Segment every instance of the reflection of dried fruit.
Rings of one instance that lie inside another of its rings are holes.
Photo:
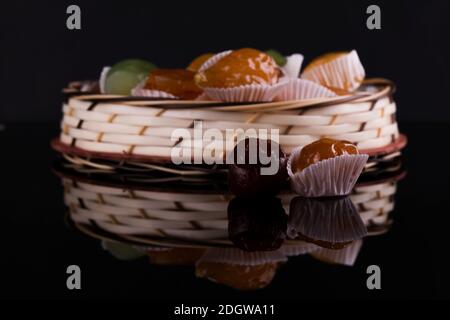
[[[276,273],[278,263],[273,262],[260,265],[252,266],[230,264],[201,261],[196,266],[196,276],[202,278],[206,278],[212,281],[240,290],[254,290],[263,288],[270,284]]]
[[[233,151],[233,164],[229,165],[228,176],[228,181],[230,190],[233,194],[238,195],[247,196],[264,194],[267,195],[274,195],[287,186],[287,180],[288,176],[286,167],[287,159],[278,143],[271,140],[265,140],[252,138],[248,138],[239,142]],[[264,174],[263,168],[267,170],[267,174]]]
[[[204,253],[206,249],[200,248],[193,248],[186,247],[182,248],[167,248],[149,249],[147,252],[149,259],[150,263],[155,265],[186,266],[193,266],[200,258]]]
[[[353,154],[359,154],[357,147],[349,141],[344,141],[327,138],[324,138],[307,145],[301,150],[300,155],[295,163],[292,163],[292,170],[294,173],[302,170],[311,165],[323,160],[335,157],[340,155]]]
[[[211,53],[207,53],[200,56],[193,60],[187,68],[187,70],[194,72],[197,72],[201,66],[202,65],[211,57],[215,54]]]
[[[354,241],[358,240],[367,235],[367,229],[356,208],[349,197],[338,197],[310,198],[296,197],[291,200],[289,212],[288,230],[287,233],[290,238],[296,238],[308,242],[313,243],[319,246],[332,249],[342,249]]]
[[[144,87],[146,89],[163,91],[171,94],[182,99],[194,99],[200,95],[202,91],[195,83],[193,79],[195,74],[194,72],[182,69],[156,69],[150,73]]]
[[[196,80],[197,84],[203,87],[224,88],[234,87],[251,84],[262,84],[271,85],[277,83],[280,71],[276,63],[272,57],[265,53],[254,49],[244,48],[245,49],[236,50],[217,61],[214,65],[196,75]]]
[[[270,251],[280,248],[286,236],[287,222],[287,216],[281,203],[280,199],[272,197],[236,197],[229,202],[228,209],[228,217],[229,221],[228,230],[230,240],[239,248],[246,251]]]

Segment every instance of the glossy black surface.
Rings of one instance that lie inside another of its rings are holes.
[[[0,229],[2,248],[0,262],[0,297],[61,298],[128,297],[170,301],[258,299],[283,300],[297,300],[311,298],[448,298],[450,281],[448,254],[448,243],[450,174],[446,164],[445,149],[440,138],[450,136],[450,127],[446,125],[402,124],[400,129],[409,136],[409,144],[404,153],[408,173],[405,179],[399,182],[396,198],[396,207],[392,215],[394,223],[390,231],[386,234],[365,239],[362,249],[353,267],[327,265],[308,256],[293,257],[279,269],[273,281],[266,289],[250,292],[238,291],[196,278],[191,267],[167,267],[150,265],[146,258],[130,262],[119,261],[102,249],[98,240],[90,238],[67,226],[65,220],[67,210],[63,204],[61,181],[51,171],[51,163],[56,156],[49,146],[49,140],[59,132],[57,126],[31,125],[8,125],[5,130],[0,132],[2,183],[2,203]],[[82,291],[70,291],[66,289],[66,266],[76,264],[82,268]],[[366,287],[366,267],[372,264],[380,265],[382,272],[382,291],[369,291]],[[444,150],[438,159],[434,150]]]

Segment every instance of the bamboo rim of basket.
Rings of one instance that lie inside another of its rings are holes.
[[[172,162],[170,156],[156,155],[147,155],[128,153],[122,153],[99,151],[94,151],[81,148],[74,145],[69,145],[61,141],[60,138],[56,138],[51,141],[51,147],[58,153],[89,160],[92,159],[101,159],[113,161],[116,161],[117,163],[130,162],[145,164],[146,163],[159,164]],[[363,153],[369,154],[369,156],[380,156],[400,151],[406,146],[408,141],[406,136],[400,133],[399,136],[392,141],[392,136],[390,139],[392,142],[381,147],[376,147],[376,148],[360,150]]]
[[[86,158],[82,158],[67,156],[68,163],[58,162],[61,166],[54,165],[52,169],[55,174],[62,179],[68,179],[85,183],[96,184],[100,186],[147,191],[158,191],[162,192],[167,191],[167,187],[158,183],[162,181],[179,181],[178,176],[175,176],[171,179],[150,178],[145,180],[147,184],[140,183],[140,179],[127,178],[126,167],[126,162],[118,163],[111,165],[105,165],[101,162],[97,163],[95,159]],[[209,187],[206,189],[191,189],[186,185],[176,188],[171,187],[174,192],[197,193],[201,192],[207,194],[222,194],[227,197],[231,196],[227,190],[223,189],[219,186],[226,181],[225,176],[217,177],[216,174],[224,174],[228,171],[225,169],[204,169],[198,170],[187,167],[186,170],[180,168],[179,171],[185,171],[181,176],[193,177],[192,182],[199,183],[206,183]],[[365,171],[369,172],[375,169],[378,163],[385,163],[394,159],[397,159],[394,167],[383,168],[382,171],[388,174],[370,180],[358,181],[355,187],[362,186],[368,186],[386,182],[397,182],[403,179],[407,173],[401,165],[401,152],[395,152],[389,154],[370,158],[365,167]],[[97,173],[105,174],[108,176],[115,174],[121,177],[120,180],[103,180],[89,175]],[[152,165],[152,170],[157,170],[165,167],[162,165]],[[115,173],[116,168],[120,170],[120,173]],[[288,192],[288,190],[283,190],[281,194]],[[98,167],[106,167],[103,169],[98,169]],[[142,174],[146,176],[149,175],[144,172]],[[197,172],[203,173],[198,176]],[[148,184],[153,182],[157,184]]]
[[[172,126],[191,127],[194,120],[189,117],[183,119],[183,114],[175,116],[166,115],[166,111],[180,109],[196,110],[207,106],[209,111],[201,111],[200,118],[208,123],[208,118],[202,119],[203,112],[217,112],[218,105],[222,105],[223,110],[230,111],[234,114],[246,111],[256,112],[237,121],[233,124],[220,120],[222,126],[274,127],[284,126],[282,131],[281,140],[287,140],[281,143],[286,152],[299,145],[296,141],[304,141],[300,144],[309,143],[323,136],[336,136],[337,139],[356,140],[363,152],[378,152],[382,148],[396,144],[396,139],[405,140],[399,134],[394,115],[387,110],[393,103],[375,107],[377,99],[384,97],[391,96],[395,89],[394,84],[387,79],[367,79],[365,84],[378,86],[379,91],[358,92],[347,96],[309,100],[235,104],[203,101],[189,101],[103,95],[85,95],[72,97],[70,101],[88,103],[82,106],[64,106],[65,114],[63,121],[60,142],[55,141],[51,144],[59,152],[81,156],[91,154],[95,156],[108,158],[133,159],[139,162],[169,162],[172,148],[177,145],[184,149],[184,142],[168,141],[167,132],[162,136],[152,133],[159,130],[168,130]],[[271,113],[273,107],[277,111],[302,109],[298,116],[302,124],[310,115],[303,115],[305,110],[327,107],[334,108],[335,104],[347,108],[357,108],[354,113],[341,111],[328,114],[331,110],[312,114],[322,125],[294,125],[285,119],[293,119],[291,115],[275,114]],[[117,108],[124,105],[135,108],[150,107],[150,115],[146,112],[145,121],[131,122],[125,121],[123,117],[132,116],[137,121],[136,113],[118,112]],[[353,118],[353,122],[345,123],[347,117],[358,117],[360,113],[374,113],[364,116],[364,120],[358,118],[361,123],[356,123],[357,118]],[[103,112],[95,111],[97,107],[114,105],[115,111]],[[278,125],[271,125],[274,116],[281,117]],[[219,148],[218,152],[225,158],[228,150]],[[354,107],[344,103],[367,103],[363,106],[355,104]],[[317,133],[301,133],[305,130],[312,130]],[[263,114],[269,114],[268,119],[264,118]],[[92,123],[87,129],[82,126]],[[324,129],[330,133],[323,134]],[[379,121],[384,119],[386,123]],[[385,117],[390,116],[390,120]]]
[[[356,92],[352,94],[328,98],[272,102],[232,103],[213,101],[183,100],[142,97],[136,97],[115,95],[93,94],[84,94],[72,97],[72,99],[87,101],[94,103],[126,103],[133,106],[152,106],[166,109],[199,108],[208,108],[212,110],[229,111],[254,111],[265,112],[287,110],[293,110],[303,108],[308,108],[323,107],[343,103],[356,103],[372,101],[391,95],[395,92],[395,85],[392,81],[382,78],[371,78],[363,80],[363,85],[373,85],[382,88],[378,91],[374,92]]]

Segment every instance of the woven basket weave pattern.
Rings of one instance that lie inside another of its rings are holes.
[[[198,194],[174,192],[157,192],[116,188],[77,182],[64,178],[63,182],[65,191],[65,203],[70,209],[71,218],[78,224],[95,225],[106,231],[125,237],[149,237],[172,238],[203,241],[216,240],[227,242],[228,231],[227,208],[230,196],[222,193],[212,194]],[[356,187],[350,196],[366,225],[373,223],[381,224],[387,221],[388,217],[394,206],[393,197],[396,191],[396,182],[386,182],[368,186]],[[291,194],[280,195],[284,209],[288,212],[289,203],[295,195]]]
[[[400,136],[395,118],[396,106],[391,97],[392,87],[385,83],[379,91],[358,93],[353,96],[343,96],[335,98],[235,105],[230,105],[200,101],[146,100],[121,99],[112,102],[110,96],[96,96],[92,95],[73,97],[63,106],[63,116],[60,139],[64,143],[87,151],[146,156],[170,157],[172,148],[176,146],[186,149],[197,148],[193,140],[178,140],[171,137],[175,129],[184,128],[193,135],[194,121],[202,121],[202,129],[217,129],[224,133],[226,129],[278,129],[280,134],[280,144],[285,152],[289,153],[296,147],[310,143],[324,136],[353,142],[362,150],[382,147],[390,144]],[[218,152],[225,156],[234,146],[236,136],[232,136],[233,141],[212,144],[210,140],[202,140],[200,147],[203,151],[215,149],[213,154]]]

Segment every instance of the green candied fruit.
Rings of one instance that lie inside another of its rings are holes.
[[[273,58],[277,64],[277,65],[281,67],[285,65],[287,62],[286,58],[278,51],[273,49],[270,49],[266,51],[266,55],[267,54]]]
[[[108,71],[105,82],[105,91],[107,94],[130,95],[132,89],[148,76],[149,73],[157,67],[148,61],[137,59],[128,59],[117,63]]]

